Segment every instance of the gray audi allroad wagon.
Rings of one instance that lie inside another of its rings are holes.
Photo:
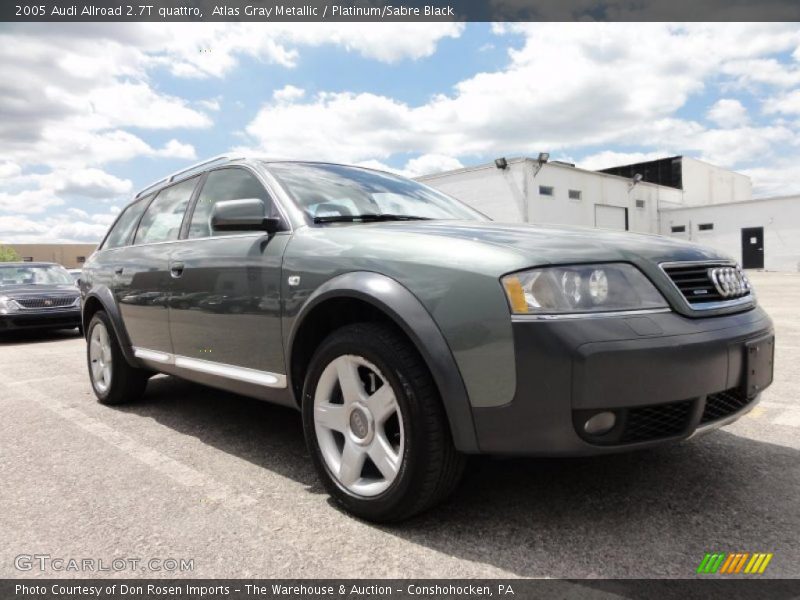
[[[469,454],[556,456],[602,454],[672,442],[730,423],[751,409],[773,377],[773,326],[736,262],[710,248],[662,237],[613,231],[496,223],[458,201],[424,185],[389,173],[335,164],[222,157],[178,172],[141,191],[116,220],[97,251],[87,260],[80,282],[90,381],[100,402],[111,405],[137,400],[153,373],[164,373],[299,409],[312,460],[329,493],[352,514],[373,521],[398,521],[433,506],[456,486]]]

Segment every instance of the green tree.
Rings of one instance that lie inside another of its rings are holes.
[[[12,248],[8,246],[0,245],[0,262],[12,262],[21,260],[20,255]]]

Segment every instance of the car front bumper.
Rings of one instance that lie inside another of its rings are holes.
[[[18,311],[0,315],[0,331],[39,329],[63,329],[79,327],[81,323],[81,313],[80,308],[73,308],[67,309],[31,310]]]
[[[763,310],[757,307],[747,312],[726,316],[691,319],[672,312],[640,315],[549,320],[515,320],[513,327],[516,360],[517,388],[513,401],[500,407],[472,408],[480,452],[491,454],[547,455],[589,455],[641,448],[690,437],[695,433],[727,424],[749,411],[758,402],[760,392],[772,382],[774,342],[772,322]],[[616,425],[609,431],[595,436],[585,432],[585,421],[601,412],[613,412]]]

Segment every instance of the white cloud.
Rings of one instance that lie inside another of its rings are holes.
[[[409,160],[404,169],[405,174],[410,177],[416,177],[462,168],[464,165],[456,158],[439,154],[426,154],[419,157]]]
[[[299,64],[301,48],[332,45],[374,60],[392,63],[431,56],[442,39],[459,37],[465,25],[449,23],[406,24],[287,24],[239,23],[119,24],[108,23],[59,25],[24,24],[0,31],[0,135],[3,158],[0,162],[0,214],[5,219],[19,219],[17,233],[57,240],[98,238],[114,214],[97,213],[91,201],[114,202],[131,191],[132,183],[102,170],[104,165],[142,157],[196,160],[195,147],[174,136],[154,143],[147,132],[153,130],[210,129],[214,123],[209,115],[221,111],[221,96],[191,101],[160,89],[150,76],[158,69],[180,77],[205,78],[225,76],[245,58],[292,68]],[[275,93],[276,102],[294,102],[303,98],[303,89],[288,85]],[[71,206],[58,214],[58,222],[50,216],[66,203],[83,202],[80,207]],[[37,214],[37,219],[26,219],[26,214]]]
[[[95,167],[86,169],[72,169],[56,171],[42,178],[45,186],[60,194],[73,195],[94,198],[105,198],[123,195],[129,193],[132,188],[132,181],[125,179],[120,179]]]
[[[192,160],[197,158],[195,149],[192,145],[179,142],[178,140],[173,139],[168,141],[164,147],[158,150],[155,150],[151,153],[155,156],[170,158],[175,158]]]
[[[707,113],[707,118],[722,127],[734,127],[744,125],[748,122],[748,117],[747,110],[741,102],[737,99],[723,98],[714,103]]]
[[[13,180],[5,180],[0,188],[0,213],[16,213],[17,216],[27,214],[50,214],[59,207],[65,205],[66,199],[83,203],[88,207],[99,206],[99,202],[119,201],[132,191],[132,182],[126,179],[122,179],[96,168],[87,169],[58,169],[45,174],[31,174],[18,177]],[[90,213],[84,209],[73,206],[64,211],[71,219],[90,219]]]
[[[27,218],[18,216],[0,216],[0,239],[6,242],[18,241],[19,237],[32,234],[41,234],[46,232],[47,228],[39,223]]]
[[[211,98],[203,100],[200,100],[196,103],[203,108],[215,112],[221,110],[221,100],[218,96],[217,98]]]
[[[33,189],[21,191],[17,193],[13,193],[0,191],[0,213],[5,212],[22,214],[41,213],[46,210],[63,204],[63,200],[56,195],[52,190],[46,189]]]
[[[0,178],[8,178],[17,177],[21,172],[21,167],[16,163],[12,161],[0,161]]]
[[[776,113],[794,115],[800,115],[800,88],[790,92],[778,95],[768,99],[764,102],[763,107],[764,112],[768,114],[774,114]]]
[[[66,210],[66,214],[67,214],[78,219],[86,220],[91,218],[88,212],[79,208],[71,207]]]
[[[436,154],[426,154],[409,160],[402,168],[396,168],[376,159],[372,159],[354,162],[355,165],[368,168],[385,171],[411,178],[419,177],[425,175],[461,168],[464,166],[458,159],[448,156]]]
[[[136,127],[147,129],[204,128],[211,127],[212,123],[208,116],[188,107],[187,102],[179,98],[159,93],[154,90],[146,83],[125,81],[112,83],[92,90],[79,98],[64,97],[64,101],[77,105],[85,103],[86,114],[79,120],[93,129],[106,129],[116,127]]]
[[[273,92],[273,99],[277,102],[290,102],[301,99],[305,95],[305,91],[301,88],[291,85],[287,85],[284,87]]]
[[[692,95],[726,83],[716,80],[728,65],[765,58],[797,48],[800,43],[800,30],[789,24],[700,24],[678,25],[654,23],[526,23],[495,26],[495,32],[522,34],[524,44],[509,51],[509,64],[502,70],[477,74],[456,84],[450,93],[436,95],[419,105],[369,92],[322,92],[290,102],[271,102],[264,105],[246,129],[254,147],[271,155],[319,158],[349,162],[378,161],[379,165],[397,154],[412,153],[458,157],[536,153],[541,150],[575,153],[577,149],[619,145],[636,147],[637,155],[692,154],[731,168],[752,162],[754,155],[769,159],[779,144],[793,144],[793,126],[782,123],[750,125],[745,107],[736,98],[725,98],[708,112],[714,126],[676,116]],[[781,110],[795,110],[787,104]]]
[[[49,243],[64,243],[77,242],[98,243],[108,229],[108,223],[97,223],[94,219],[82,217],[74,210],[70,209],[64,213],[57,214],[41,219],[35,219],[23,216],[0,216],[0,240],[5,243],[23,243],[40,242],[45,240]]]
[[[780,159],[770,163],[769,165],[743,169],[742,172],[752,178],[754,197],[761,197],[778,196],[794,194],[800,194],[800,161],[794,156],[787,159]]]
[[[465,26],[459,23],[301,23],[179,23],[175,24],[151,24],[147,27],[148,39],[141,42],[150,52],[149,60],[168,68],[175,76],[197,78],[220,77],[234,68],[242,57],[249,57],[290,68],[296,67],[300,60],[300,48],[335,45],[368,58],[390,63],[408,59],[414,60],[432,55],[441,39],[459,37]]]

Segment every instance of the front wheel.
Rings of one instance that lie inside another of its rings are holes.
[[[320,346],[311,360],[303,393],[303,416],[305,435],[314,464],[328,491],[339,504],[358,517],[377,522],[390,522],[405,519],[430,507],[442,500],[454,489],[463,470],[464,457],[454,448],[438,391],[425,364],[412,345],[394,329],[380,324],[361,323],[344,327],[331,334]]]
[[[123,355],[109,318],[104,311],[97,311],[90,322],[87,337],[87,364],[93,390],[99,402],[108,405],[115,405],[131,402],[140,398],[144,392],[149,376],[149,372],[129,366]]]

